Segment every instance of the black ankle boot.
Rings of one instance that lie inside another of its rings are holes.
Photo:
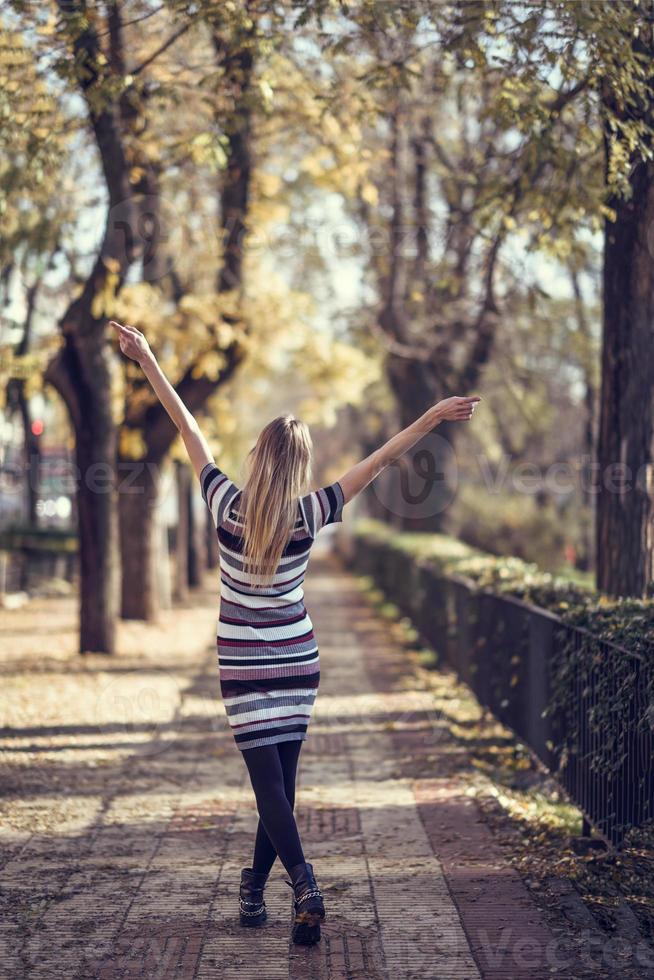
[[[251,927],[259,927],[266,921],[266,908],[263,896],[264,888],[268,878],[268,874],[254,872],[250,867],[241,870],[241,878],[239,896],[240,922],[242,926]]]
[[[292,880],[287,882],[294,889],[294,919],[292,933],[292,939],[294,943],[302,945],[312,945],[320,941],[320,923],[325,917],[325,910],[322,895],[317,885],[311,864],[306,862],[295,865],[288,870]]]

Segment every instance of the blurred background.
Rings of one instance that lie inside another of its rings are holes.
[[[147,0],[14,2],[3,4],[1,49],[0,266],[1,589],[6,596],[34,588],[81,588],[81,649],[112,650],[116,617],[149,619],[198,580],[217,556],[199,493],[171,425],[135,366],[121,359],[107,321],[111,316],[143,329],[169,378],[201,422],[221,466],[237,481],[259,428],[274,415],[290,410],[310,423],[316,448],[315,484],[330,481],[444,396],[480,393],[484,399],[470,427],[440,428],[368,490],[356,509],[401,530],[445,533],[493,555],[515,556],[586,588],[598,584],[611,595],[645,596],[651,580],[651,268],[648,209],[652,210],[651,83],[645,68],[651,25],[645,4],[314,2]],[[597,476],[616,463],[639,475],[627,501]]]

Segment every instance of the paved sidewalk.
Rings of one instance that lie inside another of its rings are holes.
[[[538,978],[576,975],[556,959],[562,952],[516,873],[507,864],[470,795],[472,773],[435,706],[381,620],[333,559],[315,554],[308,579],[307,602],[321,643],[322,675],[315,716],[301,758],[297,813],[306,849],[325,894],[328,913],[320,946],[309,950],[288,946],[292,894],[277,863],[266,894],[270,920],[263,931],[245,931],[236,924],[239,868],[250,863],[256,816],[246,771],[229,733],[220,703],[212,637],[217,612],[210,591],[198,593],[187,608],[164,614],[160,627],[121,626],[121,653],[113,659],[73,656],[74,602],[65,600],[35,602],[31,613],[2,613],[12,653],[2,664],[2,682],[9,699],[2,737],[2,793],[0,977],[68,980],[98,978],[290,980],[457,980]],[[37,633],[48,653],[36,660],[30,650]]]

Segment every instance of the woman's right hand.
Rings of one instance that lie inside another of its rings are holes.
[[[466,421],[471,419],[477,403],[481,400],[480,396],[453,396],[437,402],[434,408],[434,412],[438,421]]]
[[[119,343],[121,352],[138,363],[142,367],[149,360],[154,358],[146,338],[139,330],[128,325],[123,325],[111,319],[110,324],[118,330],[119,334]]]

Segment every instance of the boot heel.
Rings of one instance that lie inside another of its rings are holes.
[[[295,945],[315,945],[321,940],[320,918],[316,916],[311,916],[311,921],[300,921],[297,917],[294,923],[292,933],[292,940]]]
[[[320,926],[311,927],[307,926],[300,926],[294,930],[293,939],[293,944],[298,945],[310,946],[317,945],[320,941],[321,937]]]
[[[292,931],[292,940],[294,944],[303,945],[313,945],[320,941],[321,936],[320,923],[326,917],[322,895],[317,885],[311,864],[303,863],[290,869],[292,881],[286,882],[294,888],[294,917]]]

